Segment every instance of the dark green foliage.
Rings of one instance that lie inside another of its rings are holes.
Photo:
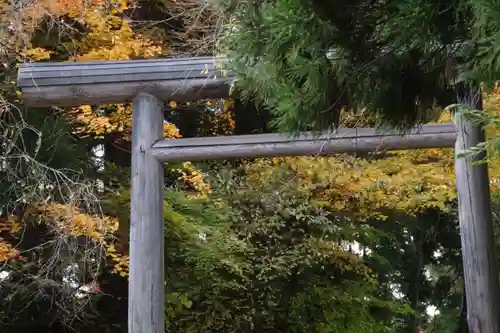
[[[245,173],[244,166],[239,169],[218,170],[213,184],[214,190],[209,200],[187,199],[181,192],[167,192],[168,210],[166,214],[167,232],[167,307],[169,332],[289,332],[394,332],[400,325],[392,316],[407,316],[409,312],[403,301],[399,302],[390,295],[381,297],[379,286],[366,265],[358,256],[340,248],[342,240],[356,239],[357,229],[352,228],[351,223],[314,203],[314,198],[299,192],[297,180],[292,169],[280,167],[275,170],[271,182],[252,182]],[[373,315],[384,309],[391,315],[383,317]],[[365,235],[371,234],[370,242],[377,242],[378,234],[366,232]],[[197,238],[200,232],[204,232],[205,239]]]
[[[33,200],[43,200],[48,193],[61,196],[55,200],[60,200],[73,189],[63,186],[57,191],[52,191],[56,183],[61,185],[80,181],[93,173],[94,167],[91,162],[90,155],[83,141],[78,142],[71,134],[71,128],[64,118],[47,109],[18,109],[13,106],[10,111],[5,112],[0,120],[0,130],[2,134],[0,141],[2,145],[0,156],[5,164],[0,171],[0,187],[3,189],[0,194],[0,203],[5,210],[10,212],[21,203],[20,198],[25,198],[24,203],[29,203]]]
[[[472,81],[493,79],[498,72],[497,50],[500,45],[496,15],[498,11],[496,1],[455,0],[451,1],[410,0],[370,1],[279,0],[258,2],[225,0],[222,9],[230,20],[223,42],[223,51],[233,60],[232,65],[240,80],[237,85],[246,97],[255,98],[269,107],[274,117],[273,123],[281,130],[295,132],[309,128],[324,129],[338,124],[338,113],[341,108],[363,109],[378,116],[381,123],[401,127],[428,120],[428,112],[436,105],[447,105],[453,103],[455,98],[452,87],[447,84],[451,73],[448,61],[454,59],[460,64],[466,66],[465,76]]]

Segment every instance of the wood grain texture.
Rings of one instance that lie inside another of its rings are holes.
[[[133,101],[132,147],[131,190],[130,243],[128,329],[128,333],[164,333],[164,236],[163,203],[164,191],[163,186],[164,180],[163,176],[164,170],[163,166],[148,152],[148,148],[157,140],[163,136],[163,114],[164,104],[152,95],[141,93]]]
[[[220,69],[226,58],[204,57],[192,58],[135,60],[102,62],[74,62],[23,64],[20,68],[18,74],[18,85],[22,92],[26,104],[33,106],[77,106],[87,104],[108,104],[130,102],[138,93],[145,92],[151,94],[162,100],[171,99],[179,101],[207,98],[219,98],[228,96],[231,79],[231,73],[225,73]]]
[[[467,307],[467,321],[470,333],[500,333],[500,291],[498,281],[498,266],[496,260],[489,183],[487,164],[472,165],[472,163],[483,159],[485,155],[481,154],[473,157],[455,157],[456,185],[457,189],[460,227]],[[467,121],[457,113],[454,118],[458,133],[455,149],[456,155],[486,140],[483,130]]]
[[[304,133],[296,138],[282,134],[269,134],[211,137],[170,140],[162,140],[154,144],[151,149],[152,154],[161,162],[187,160],[201,160],[238,158],[321,155],[323,156],[338,153],[363,153],[388,150],[397,150],[431,148],[452,148],[456,139],[456,130],[454,124],[444,124],[442,125],[426,125],[403,134],[392,131],[379,132],[371,128],[341,129],[336,133],[315,136],[309,132]]]

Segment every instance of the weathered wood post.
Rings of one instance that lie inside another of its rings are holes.
[[[164,225],[163,221],[164,173],[164,166],[150,152],[151,146],[157,141],[163,138],[164,103],[152,95],[140,92],[133,101],[132,141],[131,194],[130,237],[129,291],[128,328],[128,333],[164,333]]]
[[[500,290],[498,282],[498,268],[496,260],[491,205],[489,181],[487,163],[473,164],[484,159],[484,153],[474,156],[464,157],[456,155],[485,141],[485,134],[481,127],[474,124],[464,118],[459,112],[455,112],[454,121],[459,135],[455,144],[455,166],[459,216],[465,283],[468,328],[470,333],[500,333]],[[479,89],[464,88],[460,87],[459,102],[478,110],[482,109],[481,93]]]

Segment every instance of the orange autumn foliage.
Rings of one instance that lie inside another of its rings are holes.
[[[0,233],[7,235],[14,241],[22,238],[25,227],[31,223],[42,224],[48,227],[54,235],[65,235],[65,237],[85,237],[101,243],[113,238],[112,236],[118,229],[119,223],[117,219],[107,216],[95,216],[84,213],[73,205],[53,203],[48,204],[44,203],[35,203],[26,207],[22,217],[11,215],[0,220]],[[0,237],[0,262],[3,261],[17,258],[19,254],[12,241],[8,242]]]
[[[117,220],[111,217],[105,216],[92,216],[84,213],[74,206],[66,204],[57,204],[39,204],[31,206],[29,212],[32,216],[36,216],[39,221],[51,226],[56,231],[61,234],[64,234],[76,237],[83,236],[101,241],[116,231],[119,224]]]
[[[15,221],[15,219],[11,216],[4,218],[0,219],[0,262],[7,261],[7,260],[16,259],[19,255],[19,250],[15,249],[13,245],[6,241],[1,235],[9,235],[19,231],[20,227],[19,223]]]
[[[0,262],[3,262],[9,260],[14,259],[18,257],[19,253],[12,245],[6,242],[5,243],[1,237],[0,240]]]
[[[95,138],[104,138],[105,135],[113,134],[117,137],[116,141],[122,141],[129,142],[131,139],[132,113],[131,105],[119,104],[117,105],[103,105],[97,110],[88,105],[81,106],[72,110],[70,114],[73,118],[75,126],[75,133],[82,137],[92,136]],[[178,129],[172,123],[164,122],[164,134],[165,138],[179,138],[180,136]]]

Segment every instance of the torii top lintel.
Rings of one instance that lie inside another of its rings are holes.
[[[163,100],[174,100],[179,101],[228,97],[231,78],[231,73],[223,69],[226,59],[221,57],[193,57],[191,58],[175,58],[95,62],[45,62],[21,65],[18,74],[18,86],[21,90],[26,104],[32,106],[76,106],[88,104],[115,104],[129,102],[140,92],[150,93]]]

